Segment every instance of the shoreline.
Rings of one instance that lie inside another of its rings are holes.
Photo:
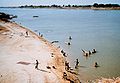
[[[38,82],[45,83],[51,82],[54,83],[69,83],[72,81],[76,83],[80,83],[80,81],[77,76],[77,75],[71,73],[65,70],[65,63],[66,59],[63,56],[60,51],[61,49],[58,48],[53,45],[48,41],[42,37],[38,36],[37,34],[26,28],[14,22],[8,22],[0,21],[0,46],[1,51],[0,62],[1,62],[0,67],[1,65],[0,72],[1,75],[0,82],[5,83],[9,82],[10,83],[20,83],[24,81],[22,80],[26,80],[23,82],[26,83],[28,80],[29,82],[30,83],[40,83]],[[34,69],[35,64],[35,60],[38,60],[39,64],[38,68],[40,69],[38,70]],[[63,73],[64,71],[67,75],[67,79],[63,79]],[[28,31],[28,35],[25,34],[26,31]]]
[[[16,7],[0,7],[1,8],[14,8],[27,9],[67,9],[80,10],[120,10],[120,7],[47,7],[41,8],[37,7],[39,8],[27,7],[22,7],[24,8]]]
[[[66,83],[70,83],[70,81],[72,81],[76,83],[81,83],[79,82],[83,80],[78,79],[77,75],[73,72],[67,71],[65,69],[65,64],[66,58],[60,53],[61,49],[56,47],[47,40],[44,38],[39,36],[35,33],[27,28],[20,25],[14,22],[4,22],[0,20],[0,56],[0,67],[0,83],[22,83],[28,83],[26,82],[33,83],[40,83],[38,82],[45,83]],[[96,79],[91,81],[91,80],[85,83],[93,82],[96,83],[105,83],[110,82],[119,83],[120,81],[120,77],[116,77],[118,78],[106,78]],[[38,70],[34,69],[35,65],[35,60],[38,60],[39,62]],[[63,72],[67,72],[66,73],[68,77],[66,81],[66,79],[63,79]],[[29,32],[28,36],[27,37],[25,33],[27,31]]]

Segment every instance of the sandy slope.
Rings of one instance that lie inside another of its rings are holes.
[[[65,60],[61,53],[59,48],[57,48],[51,44],[43,38],[38,36],[34,33],[27,29],[17,24],[12,22],[8,22],[6,23],[2,21],[0,21],[0,83],[70,83],[70,81],[66,80],[63,79],[63,72],[65,72],[66,72],[69,79],[74,81],[75,83],[79,83],[79,81],[75,75],[67,72],[68,71],[65,71],[65,67],[64,64]],[[37,59],[39,62],[38,69],[39,70],[35,69],[35,64]],[[28,36],[26,35],[26,31],[28,31]],[[50,68],[49,70],[47,67],[48,65]],[[53,67],[54,65],[55,69]]]

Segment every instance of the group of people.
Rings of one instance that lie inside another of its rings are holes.
[[[62,49],[61,52],[65,58],[66,57],[67,57],[66,51],[65,53]]]
[[[70,40],[68,42],[64,42],[66,43],[64,44],[71,45],[71,43],[72,37],[70,35],[68,39]]]
[[[29,35],[29,31],[26,31],[25,34],[27,38]],[[42,35],[39,31],[39,36],[42,37],[43,37],[43,33]]]
[[[83,55],[87,57],[91,55],[91,54],[95,54],[97,52],[96,49],[92,49],[92,51],[86,51],[82,49]]]
[[[69,71],[71,67],[70,68],[69,62],[65,61],[65,70],[68,71]],[[77,58],[75,62],[76,62],[75,67],[75,69],[78,69],[79,65],[79,62]]]
[[[29,32],[27,31],[25,33],[27,38],[29,36]],[[42,37],[43,37],[43,33],[42,35],[39,31],[39,36]]]
[[[86,57],[91,56],[89,55],[97,53],[96,49],[92,49],[92,51],[88,51],[88,52],[82,49],[83,55]],[[96,61],[94,64],[94,67],[99,67],[98,63]]]
[[[42,37],[43,37],[43,33],[42,35],[39,31],[39,36]]]
[[[70,35],[69,38],[70,42],[72,39],[72,37]],[[69,42],[66,44],[71,45],[71,43]]]

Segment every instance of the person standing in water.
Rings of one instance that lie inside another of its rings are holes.
[[[95,68],[100,67],[96,61],[94,64],[94,67],[97,67]]]
[[[40,33],[39,31],[39,35],[40,37]]]
[[[75,69],[79,68],[78,67],[79,63],[78,59],[76,59],[76,62]]]
[[[97,52],[96,49],[93,49],[92,53],[96,53]]]
[[[73,37],[69,36],[69,40],[72,40],[72,38]]]

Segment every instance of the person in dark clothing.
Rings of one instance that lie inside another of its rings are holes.
[[[64,71],[63,73],[63,78],[66,79],[67,79],[67,75]]]
[[[64,53],[63,49],[62,51],[61,49],[61,53]]]
[[[92,54],[90,50],[89,53],[90,56]]]
[[[77,60],[76,58],[76,64],[75,66],[76,70],[79,64],[78,58]]]
[[[69,40],[72,40],[72,38],[73,37],[69,36]]]
[[[39,35],[40,37],[40,33],[39,31]]]
[[[68,41],[68,45],[71,45],[70,41],[69,43]]]
[[[28,31],[26,31],[26,36],[28,36]]]
[[[65,70],[68,71],[70,69],[69,62],[65,61]]]
[[[79,62],[77,58],[76,60],[76,64],[78,67]]]
[[[62,53],[64,57],[67,57],[65,52],[62,50],[61,49],[61,53]]]
[[[38,65],[39,63],[37,59],[36,62],[35,69],[38,69]]]
[[[94,67],[97,67],[95,68],[100,67],[97,62],[95,62]]]
[[[41,34],[41,37],[43,37],[43,34]]]
[[[96,49],[93,49],[92,53],[96,53],[97,52]]]

